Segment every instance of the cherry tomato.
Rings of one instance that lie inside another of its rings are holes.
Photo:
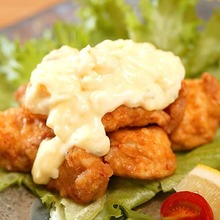
[[[210,206],[206,200],[200,195],[197,193],[195,193],[187,191],[181,191],[173,194],[168,197],[163,203],[160,211],[161,219],[166,220],[164,219],[181,220],[214,220],[213,212]]]

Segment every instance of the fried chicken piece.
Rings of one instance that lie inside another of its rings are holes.
[[[216,131],[219,125],[220,115],[220,85],[216,79],[211,75],[206,73],[202,75],[201,79],[185,80],[188,87],[188,94],[186,98],[186,109],[182,121],[172,133],[170,136],[170,139],[172,143],[172,148],[175,150],[189,150],[212,141],[216,133]]]
[[[117,130],[120,128],[129,127],[141,127],[153,124],[156,124],[163,128],[167,133],[171,133],[181,121],[183,117],[186,105],[186,101],[187,87],[183,80],[181,89],[180,89],[178,98],[164,110],[160,110],[148,111],[140,107],[134,108],[130,108],[124,105],[120,106],[113,111],[104,115],[102,119],[102,122],[105,128],[106,132],[109,132]]]
[[[16,171],[29,172],[31,169],[39,146],[42,140],[48,137],[53,137],[53,132],[45,124],[45,120],[38,115],[34,115],[28,112],[21,108],[12,108],[8,110],[0,113],[0,166],[10,171]]]
[[[94,156],[88,153],[83,149],[75,147],[70,149],[70,150],[66,156],[64,162],[59,169],[59,177],[56,179],[51,179],[47,186],[50,189],[54,189],[60,192],[61,197],[70,197],[75,201],[79,203],[87,203],[95,200],[100,197],[105,193],[109,180],[110,176],[112,176],[113,172],[110,166],[102,162],[102,158]]]
[[[50,189],[57,190],[62,196],[71,198],[80,203],[85,203],[96,200],[99,197],[105,193],[108,184],[109,178],[113,173],[112,168],[107,164],[103,162],[101,158],[96,157],[86,152],[85,150],[74,147],[67,154],[63,163],[59,169],[59,176],[56,180],[51,179],[47,186]],[[7,168],[8,170],[19,171],[30,171],[32,167],[39,145],[44,138],[54,136],[53,132],[46,126],[46,117],[44,116],[30,114],[22,108],[11,110],[11,113],[4,112],[2,115],[7,115],[11,123],[6,130],[4,125],[6,118],[2,116],[2,122],[3,126],[0,126],[0,139],[6,135],[2,133],[7,131],[8,136],[12,137],[10,141],[4,138],[0,141],[7,140],[2,146],[0,157],[1,158],[3,154],[7,154],[7,156],[0,166]],[[107,113],[102,119],[106,131],[116,130],[122,127],[144,126],[150,124],[157,124],[163,127],[169,127],[168,131],[173,129],[167,125],[173,120],[172,127],[178,123],[179,117],[184,111],[184,102],[176,101],[165,110],[157,111],[147,111],[142,108],[129,108],[123,105],[119,107],[111,113]],[[157,169],[162,168],[163,176],[170,175],[167,173],[171,172],[171,165],[173,162],[173,168],[174,170],[175,156],[170,163],[166,162],[167,169],[161,166],[160,163],[156,165],[160,159],[158,154],[154,164],[155,168],[155,172],[144,178],[148,179],[158,178],[162,177]],[[26,89],[25,85],[20,87],[16,94],[16,99],[21,106]],[[162,129],[158,128],[159,132],[155,138],[158,136],[162,138],[165,142],[165,146],[169,145],[166,141],[167,135],[161,133]],[[180,100],[184,99],[184,86],[180,92],[180,97],[176,100]],[[33,118],[36,121],[25,124]],[[14,157],[19,158],[19,164],[14,159]],[[11,151],[6,150],[10,144]],[[157,143],[154,143],[153,148],[155,150]],[[139,170],[140,173],[139,178],[143,178],[140,176],[143,171]],[[173,114],[176,110],[180,114]],[[166,148],[162,148],[164,153]],[[19,131],[23,129],[23,133]],[[35,144],[29,144],[33,142]]]
[[[175,171],[176,165],[176,158],[174,154],[171,149],[171,144],[165,131],[158,126],[148,126],[150,127],[131,129],[131,128],[115,131],[108,134],[110,139],[111,145],[109,153],[103,158],[111,167],[113,169],[114,175],[134,178],[150,180],[159,178],[163,178],[170,175]]]
[[[106,132],[109,132],[117,130],[120,128],[127,127],[142,127],[149,124],[154,124],[156,123],[162,126],[164,126],[168,123],[170,119],[169,115],[165,112],[161,110],[149,111],[146,110],[141,107],[134,108],[130,108],[124,105],[121,105],[113,111],[105,114],[102,119],[102,122],[105,128]]]
[[[45,119],[44,119],[39,115],[34,115],[22,108],[13,108],[4,112],[0,112],[0,167],[10,171],[30,172],[31,170],[40,144],[43,139],[54,137],[54,133],[46,125]],[[113,172],[109,165],[102,162],[102,158],[96,157],[86,152],[85,150],[77,148],[72,148],[68,153],[63,164],[60,167],[59,177],[55,180],[51,180],[48,185],[48,188],[55,189],[60,192],[61,195],[65,197],[69,197],[80,203],[85,203],[96,200],[99,197],[105,193],[109,179]]]
[[[46,126],[45,119],[41,119],[39,115],[35,115],[31,114],[22,108],[14,108],[0,113],[0,166],[10,171],[30,172],[34,162],[38,148],[42,140],[48,137],[53,137],[54,135],[52,131]],[[109,165],[103,163],[101,158],[96,157],[86,152],[85,150],[77,148],[73,148],[68,153],[63,164],[60,168],[59,177],[55,180],[51,180],[48,185],[48,188],[55,189],[60,192],[61,195],[65,197],[69,197],[80,203],[86,203],[95,200],[105,193],[109,179],[113,172]]]

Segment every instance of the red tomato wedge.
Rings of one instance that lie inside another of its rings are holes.
[[[214,220],[213,212],[210,206],[206,200],[200,195],[199,194],[187,191],[181,191],[173,194],[168,197],[163,203],[160,211],[161,219],[165,220]]]

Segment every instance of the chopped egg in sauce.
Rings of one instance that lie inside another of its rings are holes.
[[[108,153],[110,147],[110,143],[101,120],[106,113],[112,111],[121,105],[125,105],[129,107],[142,107],[147,110],[160,110],[165,108],[177,98],[185,72],[184,68],[179,58],[172,53],[156,49],[152,44],[146,43],[137,43],[131,40],[124,40],[120,39],[115,41],[105,40],[94,47],[88,46],[80,50],[66,46],[61,47],[60,49],[54,50],[44,57],[42,61],[31,74],[30,82],[27,88],[24,100],[24,106],[33,113],[38,114],[42,114],[47,116],[47,126],[54,130],[55,138],[42,140],[32,170],[33,180],[39,184],[46,184],[50,178],[57,178],[59,174],[59,166],[63,163],[65,155],[71,147],[77,146],[97,156],[102,156]]]

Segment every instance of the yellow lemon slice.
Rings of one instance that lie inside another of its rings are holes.
[[[215,220],[220,220],[220,171],[217,170],[208,166],[199,164],[194,168],[178,183],[176,187],[174,187],[175,191],[179,192],[180,191],[188,191],[195,192],[203,196],[207,201],[211,207],[213,211],[214,217]]]

